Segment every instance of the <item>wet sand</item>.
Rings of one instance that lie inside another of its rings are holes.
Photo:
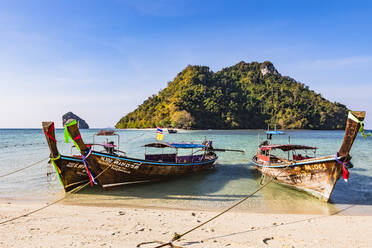
[[[150,208],[85,206],[69,205],[58,203],[41,211],[0,226],[0,247],[134,247],[141,242],[160,241],[169,241],[173,236],[173,232],[182,233],[194,227],[218,213],[214,211],[185,210]],[[372,216],[344,215],[272,214],[237,212],[229,212],[186,236],[174,244],[184,247],[372,247]],[[42,203],[7,201],[0,201],[0,222],[13,217],[21,215],[46,205]],[[140,247],[154,247],[158,244],[148,244]]]

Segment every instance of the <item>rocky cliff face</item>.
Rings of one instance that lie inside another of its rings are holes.
[[[260,72],[261,70],[262,75],[271,74],[269,73],[276,75],[280,74],[277,72],[279,71],[277,71],[272,63],[268,61],[266,61],[262,63],[260,67]]]
[[[64,126],[67,122],[68,120],[73,119],[77,121],[79,129],[89,129],[89,125],[82,119],[73,113],[72,112],[68,112],[62,116],[62,125]]]

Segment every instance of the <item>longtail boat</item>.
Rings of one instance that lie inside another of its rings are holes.
[[[65,125],[65,132],[70,138],[82,155],[83,161],[88,169],[88,176],[95,184],[99,184],[105,189],[133,183],[139,183],[157,181],[173,177],[194,173],[214,167],[214,164],[218,157],[214,152],[210,141],[203,144],[183,143],[175,143],[157,142],[144,145],[145,149],[150,147],[155,148],[173,148],[176,152],[172,153],[150,154],[146,154],[144,159],[133,158],[117,154],[115,151],[111,152],[99,152],[95,151],[84,143],[78,128],[77,123],[73,121]],[[178,149],[187,149],[192,151],[191,155],[183,156],[178,156]],[[194,154],[194,148],[203,154]],[[95,177],[98,181],[93,181]]]
[[[363,127],[363,121],[365,117],[365,112],[353,111],[349,111],[343,142],[338,152],[333,155],[316,157],[316,147],[290,144],[269,144],[272,136],[278,134],[284,134],[280,131],[267,131],[267,140],[261,143],[256,154],[252,160],[253,164],[258,171],[262,173],[263,177],[267,176],[276,182],[308,193],[327,202],[328,202],[337,181],[342,175],[346,182],[349,176],[348,168],[352,168],[351,157],[349,153],[359,130],[364,134]],[[276,155],[274,151],[279,150],[287,153],[286,157]],[[313,156],[308,154],[309,151],[313,151]]]
[[[85,183],[89,182],[89,178],[87,173],[82,159],[77,157],[61,155],[58,150],[57,145],[57,141],[55,137],[55,127],[53,122],[42,122],[42,126],[50,151],[50,161],[53,165],[55,169],[59,179],[66,192],[67,192]]]
[[[63,187],[66,192],[70,191],[77,187],[90,181],[89,174],[87,174],[87,169],[81,156],[81,154],[69,156],[65,155],[61,155],[58,150],[57,143],[55,136],[55,127],[54,122],[42,122],[42,126],[50,151],[50,163],[52,164]],[[103,151],[111,154],[116,153],[125,154],[125,152],[119,150],[119,148],[111,142],[106,141],[103,144],[95,143],[95,138],[98,136],[116,136],[118,141],[118,146],[120,142],[120,136],[113,131],[115,130],[101,130],[93,136],[93,144],[87,144],[88,147],[95,146],[103,147]]]

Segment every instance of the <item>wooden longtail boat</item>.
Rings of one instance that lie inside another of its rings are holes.
[[[70,156],[65,156],[60,154],[57,147],[57,142],[55,137],[54,124],[53,122],[42,122],[42,126],[50,151],[50,161],[53,165],[64,189],[67,192],[85,183],[89,182],[89,178],[81,158]]]
[[[215,162],[218,158],[211,147],[206,144],[176,143],[172,143],[158,142],[145,145],[145,147],[167,148],[182,149],[201,149],[204,153],[200,155],[194,155],[193,153],[189,156],[178,156],[178,153],[158,154],[146,154],[144,159],[133,158],[125,156],[121,156],[115,153],[105,153],[94,151],[83,142],[76,122],[72,122],[64,126],[74,144],[81,152],[83,159],[88,167],[91,178],[97,177],[98,183],[105,189],[132,183],[139,183],[163,180],[169,178],[197,172],[213,167]]]
[[[349,174],[348,169],[352,167],[350,161],[351,157],[349,153],[358,132],[362,124],[365,117],[365,112],[351,111],[348,116],[343,142],[337,154],[328,156],[316,157],[314,151],[314,157],[304,156],[296,152],[301,151],[306,151],[310,150],[317,151],[315,147],[288,144],[282,145],[270,145],[269,142],[273,134],[280,134],[280,131],[271,131],[267,132],[267,140],[260,145],[257,152],[252,161],[256,169],[266,176],[272,178],[279,183],[308,193],[325,201],[329,200],[337,180],[343,175],[346,182]],[[289,153],[286,158],[271,154],[275,150],[281,150]],[[288,155],[292,151],[292,156]]]

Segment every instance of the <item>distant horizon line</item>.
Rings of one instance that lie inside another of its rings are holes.
[[[79,130],[88,130],[105,129],[126,130],[154,130],[157,128],[120,128],[118,129],[114,127],[92,127],[94,128],[82,129]],[[299,131],[304,130],[309,131],[313,130],[314,131],[344,131],[344,129],[281,129],[279,130],[292,131]],[[17,128],[7,127],[0,127],[0,130],[42,130],[42,127],[38,128],[28,127],[22,127]],[[242,130],[266,130],[266,128],[258,129],[189,129],[175,128],[173,129],[186,130],[194,131],[197,130],[207,130],[205,131],[212,130],[233,130],[237,131]],[[365,128],[364,127],[365,131],[372,132],[372,127],[370,128]],[[63,127],[57,127],[54,129],[59,129],[63,130],[65,128]],[[166,128],[168,127],[163,127]]]

